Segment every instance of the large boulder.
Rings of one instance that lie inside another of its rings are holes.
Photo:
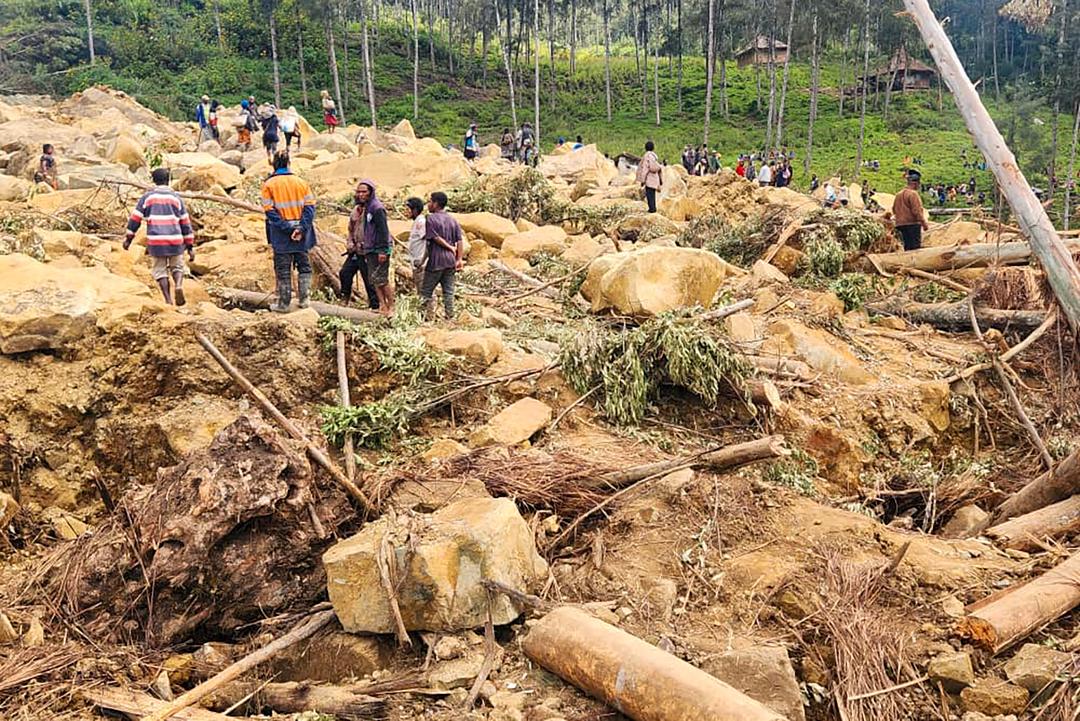
[[[560,255],[566,248],[567,233],[561,226],[542,226],[532,230],[507,236],[501,245],[500,256],[506,258],[518,258],[531,259],[538,254],[545,253]]]
[[[437,328],[432,328],[421,331],[425,344],[432,348],[457,356],[463,357],[485,367],[494,362],[503,350],[503,340],[501,332],[496,329],[458,330],[445,330]]]
[[[1006,677],[1013,683],[1026,689],[1033,695],[1045,692],[1053,687],[1062,675],[1063,671],[1073,662],[1073,655],[1037,644],[1028,643],[1024,645],[1016,655],[1005,664]]]
[[[673,247],[652,246],[627,254],[601,256],[592,265],[605,260],[606,271],[597,279],[591,269],[587,280],[594,313],[611,309],[623,315],[650,316],[676,309],[695,306],[709,307],[727,272],[727,265],[714,253],[697,249]]]
[[[0,175],[0,201],[20,201],[25,200],[33,186],[29,181],[8,175]]]
[[[452,214],[464,231],[480,238],[491,247],[500,248],[506,238],[519,232],[513,221],[488,212],[475,212],[473,213],[458,213]]]
[[[349,156],[356,154],[356,146],[343,134],[335,133],[317,134],[316,136],[304,141],[303,149],[315,151],[324,150],[333,153],[338,153]]]
[[[852,352],[835,338],[820,330],[809,328],[796,320],[786,319],[777,321],[769,327],[769,336],[763,347],[765,351],[782,355],[794,355],[818,371],[833,374],[846,383],[855,385],[871,383],[874,378],[862,365]]]
[[[106,272],[99,268],[64,268],[42,263],[22,254],[0,255],[0,353],[8,354],[39,350],[64,348],[99,325],[109,325],[118,320],[138,314],[145,308],[156,304],[149,289],[140,283]]]
[[[183,152],[181,153],[166,153],[163,157],[163,165],[171,169],[178,190],[198,192],[208,190],[216,185],[227,190],[238,186],[241,181],[241,175],[238,168],[206,152]]]
[[[607,187],[618,174],[616,166],[597,149],[595,145],[588,145],[576,150],[556,155],[545,155],[539,163],[538,170],[548,178],[559,178],[571,185],[583,180],[592,182],[597,187]]]
[[[416,135],[414,129],[411,123],[407,118],[402,118],[388,133],[411,140],[416,140]]]
[[[430,515],[417,515],[400,524],[387,515],[365,526],[359,533],[333,546],[323,555],[329,598],[344,629],[356,633],[394,633],[396,626],[380,573],[380,560],[387,542],[391,547],[384,560],[396,567],[398,605],[406,630],[444,632],[475,628],[484,625],[490,608],[492,623],[502,626],[517,619],[522,609],[507,596],[499,594],[489,603],[489,594],[480,581],[493,580],[523,590],[533,586],[547,574],[547,563],[537,554],[532,532],[510,499],[471,498],[455,502]]]
[[[141,167],[145,167],[147,163],[142,145],[137,140],[126,134],[120,134],[110,141],[105,152],[105,159],[112,163],[126,166],[130,171],[134,171]]]
[[[385,196],[394,195],[406,189],[413,194],[423,196],[430,192],[462,185],[476,176],[461,156],[444,153],[440,156],[382,151],[325,164],[313,169],[308,173],[308,180],[320,186],[323,192],[335,196],[351,193],[360,179],[371,179],[377,186],[379,193]]]
[[[526,441],[543,428],[551,421],[553,412],[551,406],[532,398],[524,398],[515,402],[493,417],[483,426],[474,431],[469,440],[471,447],[483,447],[493,445],[516,445]]]
[[[620,240],[628,242],[648,241],[660,237],[678,234],[680,229],[676,223],[667,217],[658,213],[639,213],[628,216],[620,221],[616,229],[616,234]]]
[[[986,242],[989,235],[982,226],[974,222],[958,220],[936,228],[924,234],[922,247],[935,247],[968,244]]]

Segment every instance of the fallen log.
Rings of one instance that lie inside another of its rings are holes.
[[[984,533],[1006,548],[1027,551],[1036,551],[1042,548],[1044,539],[1055,540],[1080,530],[1080,495],[1076,495],[1064,500],[1010,519],[989,528]]]
[[[197,340],[231,378],[282,428],[296,440],[304,444],[308,455],[328,472],[341,487],[369,514],[375,513],[375,507],[367,497],[330,459],[321,449],[317,446],[257,388],[231,364],[206,336],[196,332]]]
[[[523,643],[526,656],[549,671],[636,721],[784,721],[782,716],[711,675],[648,643],[575,608],[561,607],[552,611],[531,628]]]
[[[148,694],[127,689],[105,687],[81,690],[78,694],[89,703],[103,710],[122,714],[136,721],[143,719],[165,708],[169,704]],[[237,721],[245,717],[232,716],[197,708],[186,708],[171,715],[175,718],[187,721]]]
[[[178,191],[177,193],[181,198],[221,203],[242,210],[263,215],[264,211],[261,206],[227,196],[205,193],[188,192]],[[149,184],[134,182],[116,178],[108,178],[100,180],[101,186],[112,185],[134,187],[143,190],[150,190],[154,187]]]
[[[870,254],[864,257],[866,264],[863,269],[867,272],[875,265],[886,271],[899,272],[909,269],[932,272],[984,267],[992,265],[1027,265],[1031,260],[1033,252],[1029,243],[1019,241],[1003,243],[981,243],[965,245],[953,245],[922,248],[918,250],[888,253]],[[1080,251],[1080,241],[1062,241],[1071,253]]]
[[[350,720],[386,718],[386,704],[384,700],[362,693],[362,686],[337,685],[319,685],[306,682],[264,683],[249,681],[238,681],[229,684],[215,692],[206,705],[215,710],[225,711],[230,708],[246,706],[255,710],[270,709],[283,715],[310,711]]]
[[[1080,450],[1077,450],[1050,470],[1044,473],[1008,498],[998,508],[995,515],[995,522],[1000,523],[1008,519],[1024,515],[1070,497],[1080,491]]]
[[[969,607],[967,616],[959,621],[959,634],[982,648],[995,654],[1009,647],[1043,626],[1080,605],[1080,552],[1032,581],[993,595]]]
[[[963,332],[972,330],[967,301],[926,304],[894,298],[889,300],[867,304],[866,309],[871,313],[901,317],[915,324],[927,324],[942,330],[954,332]],[[1030,332],[1046,321],[1047,311],[1006,310],[981,307],[974,309],[980,327]]]
[[[1056,232],[1047,213],[1046,205],[1040,202],[982,101],[974,85],[968,77],[944,28],[936,17],[927,0],[903,0],[906,10],[917,26],[940,71],[941,78],[949,88],[970,132],[993,172],[999,188],[1013,210],[1019,225],[1037,257],[1049,283],[1074,333],[1080,332],[1080,268],[1072,255],[1080,246],[1063,241]]]
[[[214,676],[191,689],[163,707],[146,716],[142,721],[165,721],[197,703],[204,698],[285,649],[312,636],[318,631],[336,618],[334,610],[326,610],[308,616],[303,622],[284,635],[233,663]]]
[[[226,302],[235,305],[256,308],[267,309],[276,299],[272,294],[225,287],[211,288],[213,293]],[[383,320],[384,316],[375,311],[359,308],[353,308],[311,300],[310,307],[321,316],[329,316],[342,318],[356,322],[372,322]]]
[[[664,474],[686,467],[705,467],[714,472],[722,472],[755,462],[788,456],[791,452],[786,448],[784,435],[775,435],[726,447],[694,456],[687,456],[637,466],[600,476],[590,484],[596,488],[619,489],[647,478]]]
[[[343,330],[338,330],[335,335],[336,353],[336,361],[339,385],[340,404],[345,408],[351,407],[351,398],[347,368],[346,353],[346,338]],[[352,431],[345,433],[343,449],[346,476],[350,481],[355,482],[356,476],[356,463]]]

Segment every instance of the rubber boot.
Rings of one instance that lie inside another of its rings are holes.
[[[182,285],[184,277],[183,272],[173,272],[173,281],[175,301],[175,305],[179,307],[186,305],[186,300]]]
[[[163,295],[164,299],[167,304],[173,304],[173,298],[170,289],[169,280],[167,277],[156,280]]]
[[[288,313],[290,310],[292,291],[291,282],[288,280],[279,280],[277,289],[278,291],[278,299],[277,303],[271,304],[269,308],[272,312],[281,313]]]
[[[299,292],[298,307],[302,309],[309,307],[310,301],[310,291],[313,277],[311,273],[307,273],[298,275],[298,288]]]

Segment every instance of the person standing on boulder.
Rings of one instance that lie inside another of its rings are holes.
[[[280,139],[280,122],[274,105],[270,104],[264,108],[261,118],[261,124],[263,131],[263,136],[262,141],[267,154],[267,158],[268,162],[272,163],[277,150],[278,143]],[[288,151],[286,148],[286,155]]]
[[[929,229],[925,216],[923,206],[919,191],[922,177],[918,171],[912,170],[907,173],[907,187],[899,192],[894,201],[893,208],[894,220],[896,229],[902,240],[905,252],[921,248],[922,232]]]
[[[278,300],[270,306],[270,311],[282,313],[289,312],[292,294],[292,268],[296,268],[298,274],[299,308],[306,308],[309,304],[312,274],[308,251],[317,244],[314,225],[316,202],[315,197],[307,183],[290,172],[289,165],[289,154],[284,150],[274,156],[272,161],[274,172],[263,184],[261,192],[265,221],[267,241],[272,248]]]
[[[643,187],[648,205],[648,213],[657,213],[656,195],[662,186],[662,166],[655,152],[655,147],[653,141],[647,141],[645,145],[645,152],[639,164],[637,172],[637,182]]]
[[[464,139],[463,150],[465,159],[470,161],[476,159],[478,152],[477,127],[477,123],[471,123],[465,134]]]
[[[143,194],[138,201],[128,221],[123,249],[129,249],[142,223],[146,223],[146,250],[152,261],[152,275],[159,287],[167,304],[174,304],[182,307],[186,302],[182,286],[185,271],[183,254],[186,249],[190,261],[194,261],[194,234],[191,221],[182,198],[169,187],[170,171],[166,168],[156,168],[150,173],[155,187]],[[170,276],[173,282],[174,292],[170,292]]]
[[[347,301],[350,296],[356,272],[360,271],[369,299],[369,305],[388,317],[394,314],[394,292],[390,280],[390,263],[392,246],[385,207],[377,198],[375,184],[369,180],[362,180],[353,193],[356,206],[350,216],[346,249],[347,259],[340,272],[342,296]]]
[[[339,120],[335,103],[327,90],[321,90],[321,100],[324,116],[324,122],[329,133],[334,133],[335,129],[339,124]]]
[[[56,159],[54,145],[46,143],[42,148],[42,154],[39,159],[39,166],[34,176],[34,183],[42,182],[46,183],[55,190],[58,189],[58,179]]]
[[[286,144],[285,151],[291,151],[291,145],[294,138],[296,139],[298,151],[301,147],[301,136],[299,124],[299,116],[295,106],[290,106],[283,115],[280,121],[280,127],[285,136]]]
[[[209,140],[214,140],[213,129],[211,122],[212,105],[209,96],[204,94],[201,98],[201,102],[196,109],[196,119],[199,123],[201,135],[200,138],[200,143]]]
[[[514,135],[508,127],[503,130],[500,140],[501,157],[506,160],[513,162],[515,154],[515,140]]]
[[[426,321],[434,320],[435,312],[434,292],[436,287],[441,287],[446,318],[451,321],[454,316],[454,300],[456,272],[464,267],[463,253],[462,230],[457,221],[445,211],[449,199],[445,193],[437,191],[430,195],[428,206],[429,213],[425,222],[425,239],[427,243],[427,260],[420,294]]]

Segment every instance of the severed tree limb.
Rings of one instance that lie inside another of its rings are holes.
[[[964,285],[953,280],[938,274],[929,272],[915,268],[904,267],[897,270],[899,273],[931,281],[966,295],[971,293],[972,289]]]
[[[874,314],[897,316],[916,324],[927,324],[943,330],[954,332],[963,332],[971,330],[967,301],[963,300],[952,303],[919,303],[895,297],[894,298],[866,305],[867,310]],[[1004,310],[979,307],[975,311],[980,327],[1002,330],[1018,330],[1031,332],[1046,321],[1047,315],[1046,311]]]
[[[310,711],[350,720],[385,718],[385,700],[365,694],[362,686],[312,684],[308,682],[261,683],[238,681],[229,684],[215,693],[209,705],[213,708],[246,704],[249,699],[254,699],[252,706],[272,709],[275,713],[290,714]]]
[[[394,570],[390,565],[395,556],[394,550],[387,534],[380,541],[376,562],[379,569],[380,582],[387,597],[395,623],[398,646],[403,648],[413,646],[401,614],[397,591],[394,581]]]
[[[558,293],[551,289],[552,283],[547,283],[527,274],[512,268],[500,260],[492,259],[488,261],[490,267],[521,282],[525,285],[539,292],[543,295],[549,298],[554,299],[558,298]]]
[[[196,332],[197,340],[231,378],[269,415],[294,439],[304,444],[308,455],[328,472],[341,487],[369,514],[375,513],[375,507],[357,485],[348,479],[323,451],[317,446],[257,388],[233,366],[205,335]]]
[[[559,285],[566,281],[579,275],[588,269],[589,265],[588,263],[563,276],[544,283],[520,294],[498,301],[502,304],[507,304],[530,296],[544,291],[551,287]],[[505,272],[511,270],[508,266],[500,263],[504,267],[499,269]],[[556,293],[553,297],[558,297]]]
[[[1080,530],[1080,495],[1075,495],[1061,501],[1004,521],[985,530],[984,534],[993,539],[1006,548],[1028,551],[1036,551],[1043,547],[1042,542],[1046,539],[1055,540]]]
[[[196,686],[162,708],[145,717],[142,721],[164,721],[174,716],[179,712],[197,703],[203,698],[274,656],[281,651],[312,636],[337,617],[332,609],[308,616],[305,621],[284,635],[237,661],[206,681]]]
[[[1029,347],[1039,339],[1057,323],[1057,313],[1056,309],[1049,312],[1044,322],[1019,343],[1000,355],[1000,361],[1006,363]],[[979,372],[993,368],[993,363],[980,363],[969,367],[946,380],[950,383],[969,378]]]
[[[1041,437],[1026,412],[1014,388],[1005,371],[1004,364],[996,353],[992,352],[991,362],[1000,382],[1005,390],[1010,404],[1039,454],[1048,470],[1053,467],[1053,461]],[[979,326],[973,302],[969,298],[968,305],[970,321],[972,329],[981,343],[986,344],[985,338]]]
[[[1033,254],[1032,247],[1025,241],[1000,243],[984,243],[926,247],[917,250],[864,255],[862,259],[868,264],[883,271],[904,272],[912,270],[935,272],[1003,265],[1023,265],[1029,263]],[[1066,248],[1071,252],[1080,251],[1080,241],[1065,241]]]
[[[1058,236],[1043,205],[1036,196],[966,73],[943,27],[936,17],[927,0],[904,0],[904,5],[923,37],[977,145],[989,164],[1002,192],[1017,216],[1018,223],[1042,267],[1073,332],[1080,332],[1080,269],[1071,254],[1070,246]]]
[[[1051,469],[1026,485],[1007,499],[999,506],[995,515],[995,523],[1000,523],[1010,518],[1024,515],[1070,497],[1080,491],[1080,448]]]
[[[690,319],[696,321],[712,321],[721,320],[742,311],[753,307],[755,303],[755,299],[746,299],[723,307],[707,311]]]
[[[339,385],[340,402],[343,408],[351,408],[351,401],[346,359],[346,338],[343,330],[337,330],[335,339],[336,347],[336,360]],[[350,481],[355,483],[356,475],[356,463],[352,432],[350,431],[345,434],[343,446],[343,451],[347,477]]]
[[[146,718],[151,714],[160,711],[166,707],[168,702],[156,698],[148,694],[128,689],[104,687],[80,690],[79,695],[89,703],[101,709],[122,714],[136,721]],[[238,721],[244,717],[231,716],[199,708],[186,708],[176,712],[172,717],[185,721]]]
[[[493,597],[490,588],[487,592],[487,613],[485,625],[485,654],[481,667],[471,688],[464,705],[465,710],[471,710],[474,706],[484,684],[487,680],[494,667],[497,653],[497,646],[494,631],[492,612]]]
[[[220,203],[261,215],[265,212],[261,206],[227,196],[223,196],[206,193],[178,192],[179,197],[186,199],[200,200]],[[143,190],[150,190],[154,187],[147,184],[112,178],[107,178],[100,181],[102,187],[112,185],[133,187]]]
[[[1080,605],[1080,553],[1076,553],[1068,559],[1030,582],[1010,588],[1001,593],[995,594],[969,607],[967,616],[960,621],[958,630],[961,636],[971,640],[977,645],[995,654],[1011,646],[1025,637]]]
[[[366,309],[349,307],[312,300],[309,306],[321,316],[327,316],[338,317],[360,323],[385,321],[385,317],[377,312]],[[277,299],[268,293],[224,287],[211,289],[213,293],[227,303],[249,307],[266,309]]]

